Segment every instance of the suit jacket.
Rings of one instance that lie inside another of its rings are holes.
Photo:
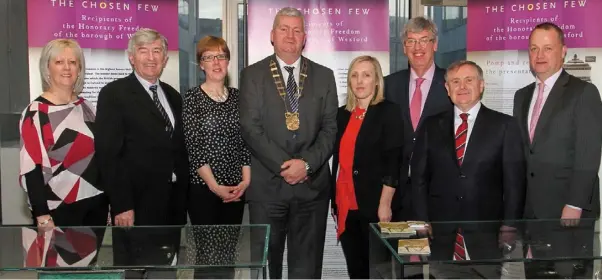
[[[327,161],[331,157],[337,130],[336,119],[338,103],[336,86],[333,71],[327,68],[302,57],[308,63],[307,74],[299,102],[300,126],[294,138],[292,132],[287,129],[285,122],[285,101],[279,94],[270,70],[270,59],[278,63],[274,54],[244,69],[241,73],[240,104],[240,118],[242,135],[251,152],[251,184],[246,193],[248,201],[280,201],[294,197],[305,200],[319,199],[328,199],[330,188],[330,172]],[[312,172],[306,182],[292,186],[288,185],[280,175],[280,166],[286,161],[293,158],[302,158],[309,164]],[[278,72],[282,75],[278,66]]]
[[[582,217],[597,217],[599,213],[599,181],[598,177],[602,140],[602,104],[598,90],[593,84],[580,80],[563,70],[549,94],[540,114],[532,144],[529,139],[528,120],[529,109],[535,88],[535,82],[517,91],[514,100],[514,115],[519,121],[527,163],[527,199],[525,215],[529,218],[550,219],[559,219],[564,205],[572,205],[583,209]]]
[[[462,165],[458,165],[455,146],[454,109],[442,113],[426,120],[417,140],[412,161],[412,193],[414,210],[418,219],[431,222],[516,220],[522,218],[525,196],[525,162],[518,124],[513,117],[489,109],[482,105],[479,111],[470,136]],[[432,254],[433,258],[452,259],[454,238],[458,227],[462,227],[467,245],[468,251],[472,259],[498,257],[502,254],[498,247],[497,235],[502,222],[468,224],[438,223],[433,224],[433,233]]]
[[[378,104],[369,106],[356,139],[353,167],[353,179],[356,198],[359,210],[364,216],[370,220],[377,222],[378,218],[377,213],[383,186],[386,185],[395,188],[399,185],[399,175],[401,163],[403,132],[398,126],[401,121],[400,110],[398,105],[386,100]],[[333,158],[331,182],[332,186],[331,205],[335,206],[336,188],[336,182],[338,174],[340,147],[341,140],[351,117],[351,113],[344,106],[338,109],[337,120],[337,134]],[[391,209],[398,209],[401,203],[398,192],[396,192],[391,205]]]
[[[408,169],[417,133],[416,134],[413,128],[410,115],[410,97],[412,93],[409,92],[410,69],[405,69],[385,77],[385,98],[399,105],[401,114],[402,122],[400,127],[403,131],[404,140],[402,158],[402,171],[400,172],[402,187],[397,190],[397,192],[405,192],[406,187],[409,194],[409,185],[405,186],[407,179]],[[421,129],[424,121],[427,117],[435,115],[453,108],[447,93],[444,76],[446,70],[436,66],[434,75],[420,119],[417,131]],[[403,208],[411,209],[409,196],[402,193],[404,197]],[[407,219],[413,218],[408,216],[410,211],[404,210]]]
[[[135,225],[186,224],[186,194],[188,187],[188,159],[185,147],[182,125],[182,100],[178,92],[168,84],[161,82],[161,86],[169,103],[175,119],[175,127],[171,138],[165,130],[165,121],[148,93],[133,74],[114,81],[102,88],[99,94],[96,123],[97,129],[95,144],[101,171],[101,178],[110,199],[112,213],[117,214],[134,209]],[[172,173],[176,173],[177,181],[172,185]]]

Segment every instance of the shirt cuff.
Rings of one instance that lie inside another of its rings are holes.
[[[566,207],[567,206],[574,209],[579,210],[583,210],[580,208],[572,205],[568,205],[567,203]]]

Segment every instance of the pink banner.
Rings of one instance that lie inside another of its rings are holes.
[[[308,52],[321,51],[389,51],[389,25],[388,4],[387,0],[269,0],[249,0],[248,11],[248,22],[249,38],[265,41],[269,46],[270,33],[275,15],[281,8],[289,6],[299,9],[304,15],[306,22],[307,43],[304,50]],[[260,44],[250,44],[248,48],[252,48]]]
[[[169,43],[168,50],[178,50],[178,0],[172,0],[72,0],[27,0],[28,32],[29,47],[42,47],[49,41],[56,38],[71,38],[77,40],[83,48],[100,49],[126,49],[129,38],[140,28],[151,28],[157,30],[167,38]]]
[[[483,1],[469,0],[468,5],[467,51],[512,50],[523,50],[528,48],[528,37],[533,27],[540,23],[551,22],[559,26],[564,31],[566,44],[570,48],[583,48],[602,47],[602,37],[599,28],[599,13],[602,9],[602,0],[562,0],[546,1],[504,0],[491,0]]]

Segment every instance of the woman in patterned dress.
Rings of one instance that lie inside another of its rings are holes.
[[[208,36],[201,39],[197,45],[197,62],[207,78],[204,83],[187,91],[184,98],[183,118],[185,138],[190,161],[190,174],[189,217],[193,225],[238,225],[242,223],[244,208],[243,195],[250,182],[250,154],[242,138],[239,124],[238,101],[239,90],[225,86],[230,55],[226,42],[222,38]],[[238,226],[230,227],[199,227],[194,230],[195,243],[197,244],[196,263],[202,265],[230,265],[235,263],[238,240]],[[208,271],[195,271],[195,278],[233,278],[232,270],[225,273],[214,270]]]
[[[48,43],[42,50],[39,67],[42,81],[43,93],[29,104],[22,114],[20,122],[21,149],[20,158],[20,184],[27,193],[28,201],[34,223],[41,235],[58,227],[83,226],[106,226],[108,214],[108,200],[99,184],[94,147],[94,131],[95,109],[90,102],[79,96],[83,89],[85,69],[85,64],[82,50],[76,41],[68,39],[57,39]],[[58,229],[53,232],[55,240],[68,231],[77,231],[79,237],[72,241],[73,250],[58,250],[64,253],[71,251],[73,256],[62,255],[60,259],[51,257],[39,264],[45,266],[67,265],[76,263],[88,256],[96,253],[104,235],[104,229],[89,229]],[[83,244],[90,240],[97,243],[96,247]],[[35,249],[33,245],[25,250]]]

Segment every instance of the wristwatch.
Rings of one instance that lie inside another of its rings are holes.
[[[308,175],[312,173],[311,167],[310,166],[308,162],[302,159],[304,161],[306,172]]]

